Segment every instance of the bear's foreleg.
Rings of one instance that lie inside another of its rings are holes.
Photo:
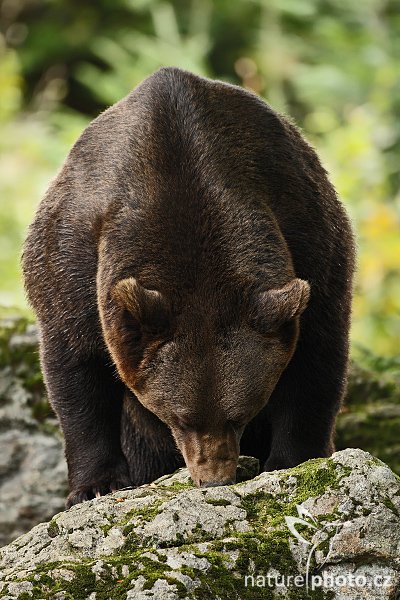
[[[129,471],[120,444],[121,414],[124,386],[116,377],[111,366],[107,364],[105,357],[79,358],[69,348],[62,351],[43,336],[42,349],[42,361],[50,402],[58,416],[64,434],[70,492],[66,503],[67,507],[120,488],[130,485]]]

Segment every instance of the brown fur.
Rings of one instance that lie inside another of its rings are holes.
[[[317,157],[294,126],[251,93],[223,83],[207,80],[177,69],[162,69],[147,79],[127,97],[97,118],[80,137],[40,206],[25,243],[23,260],[26,288],[41,328],[41,357],[49,397],[59,417],[65,438],[71,491],[69,505],[122,485],[139,485],[180,466],[184,457],[198,485],[232,482],[239,450],[259,457],[266,469],[289,467],[309,458],[331,454],[334,423],[346,382],[354,245],[349,221]]]

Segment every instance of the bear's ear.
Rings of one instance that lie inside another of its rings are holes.
[[[135,278],[131,277],[120,281],[115,286],[113,292],[113,297],[119,306],[121,306],[127,313],[127,320],[131,327],[155,334],[163,332],[168,328],[170,317],[168,306],[162,294],[155,290],[149,290],[140,285]]]
[[[291,281],[280,288],[272,289],[258,293],[254,304],[253,319],[254,326],[263,332],[272,332],[277,330],[280,326],[303,313],[307,306],[310,296],[310,287],[307,281],[297,278]]]

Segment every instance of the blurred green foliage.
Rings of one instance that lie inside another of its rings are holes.
[[[21,244],[37,204],[75,139],[93,116],[129,92],[138,82],[162,65],[174,65],[245,86],[263,96],[274,108],[292,115],[316,147],[352,217],[358,235],[359,263],[355,294],[352,340],[354,353],[362,356],[361,348],[387,356],[399,354],[400,333],[400,0],[365,0],[359,3],[340,0],[181,0],[80,0],[2,0],[0,7],[1,30],[0,53],[0,304],[25,306],[18,262]]]

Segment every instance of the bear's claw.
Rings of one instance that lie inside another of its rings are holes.
[[[71,491],[66,500],[66,508],[68,509],[74,505],[94,498],[98,498],[104,495],[114,492],[123,488],[132,487],[132,485],[129,477],[125,475],[120,475],[117,477],[111,477],[73,489]]]

